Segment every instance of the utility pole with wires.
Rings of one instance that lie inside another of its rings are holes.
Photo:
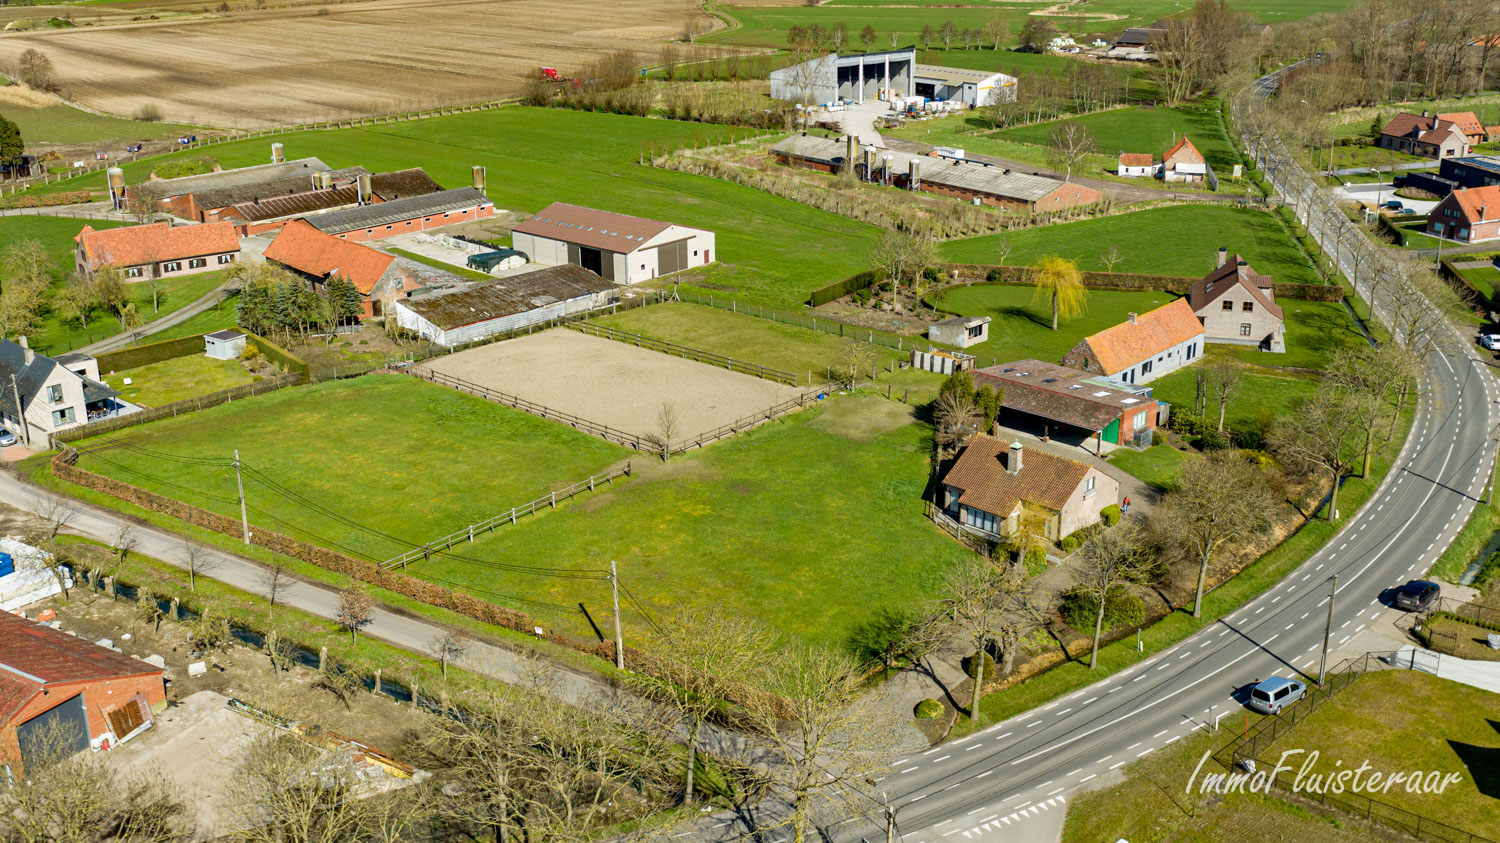
[[[234,466],[236,473],[237,489],[242,522],[243,541],[247,546],[251,541],[248,525],[247,508],[244,494],[239,453],[237,448],[234,453]]]
[[[1331,628],[1334,615],[1334,602],[1336,594],[1338,577],[1335,573],[1329,580],[1331,585],[1328,601],[1328,611],[1323,644],[1318,683],[1320,689],[1324,684],[1329,644],[1329,640],[1331,636]]]
[[[616,650],[616,668],[624,670],[623,637],[620,612],[619,587],[616,561],[612,560],[610,564],[610,573],[609,577],[612,587],[613,607]]]
[[[887,843],[897,843],[898,839],[898,835],[896,823],[896,811],[891,805],[886,792],[882,791],[881,795],[886,817],[886,839]]]

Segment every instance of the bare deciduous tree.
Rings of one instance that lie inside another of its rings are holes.
[[[871,346],[853,338],[846,338],[835,373],[839,380],[852,390],[859,377],[869,374],[875,358],[875,351]]]
[[[208,548],[196,541],[188,540],[184,542],[184,556],[185,568],[189,574],[190,590],[196,591],[196,576],[205,575],[219,567],[221,561],[209,552]]]
[[[340,627],[350,632],[352,643],[357,643],[358,630],[374,621],[373,613],[374,603],[373,599],[366,591],[354,586],[349,586],[339,592],[339,603],[335,619]]]
[[[1200,564],[1192,615],[1199,618],[1209,565],[1223,548],[1245,541],[1268,526],[1275,501],[1259,468],[1237,453],[1214,452],[1202,457],[1191,459],[1182,466],[1173,490],[1164,496],[1155,521],[1167,534],[1191,552]]]
[[[1100,260],[1105,267],[1106,272],[1113,273],[1116,265],[1122,260],[1123,256],[1117,244],[1111,243],[1106,248],[1100,255]]]
[[[1065,169],[1065,181],[1071,181],[1071,170],[1089,155],[1097,151],[1097,142],[1086,125],[1075,121],[1062,121],[1055,124],[1049,134],[1049,142],[1047,152],[1049,160],[1056,166]]]
[[[47,537],[53,540],[79,513],[71,500],[50,492],[38,491],[32,496],[32,511],[46,523],[49,529]]]
[[[262,567],[259,578],[268,600],[268,616],[273,615],[277,600],[291,584],[292,580],[290,568],[290,560],[283,556],[276,554],[273,550],[271,560]]]
[[[1306,399],[1296,403],[1288,415],[1280,419],[1270,433],[1270,446],[1286,461],[1305,470],[1326,472],[1332,483],[1327,515],[1330,522],[1338,517],[1338,489],[1340,482],[1356,457],[1362,438],[1359,426],[1359,413],[1350,405],[1364,399],[1337,390],[1322,388]]]
[[[289,840],[326,841],[353,839],[359,826],[363,800],[354,795],[358,780],[350,758],[342,753],[327,753],[282,732],[268,729],[253,738],[229,782],[240,821],[238,838],[253,843],[284,843]]]
[[[462,659],[469,646],[469,640],[453,629],[445,628],[433,638],[430,645],[433,655],[438,658],[443,678],[446,680],[448,666]]]
[[[112,547],[117,558],[117,565],[123,564],[131,551],[140,544],[134,526],[127,523],[119,526],[112,541]]]
[[[1143,577],[1147,573],[1148,559],[1142,540],[1141,530],[1137,522],[1127,519],[1110,529],[1096,533],[1080,550],[1081,563],[1076,570],[1076,588],[1091,599],[1098,601],[1090,657],[1090,671],[1097,667],[1099,641],[1101,637],[1106,606],[1111,592]]]
[[[974,684],[970,710],[970,721],[979,719],[983,684],[985,679],[984,665],[988,642],[993,636],[995,623],[993,602],[1001,587],[1001,574],[990,560],[971,553],[949,568],[944,575],[942,590],[944,602],[964,638],[965,649],[972,651],[974,660],[971,672]]]
[[[1226,362],[1221,361],[1204,369],[1208,387],[1218,402],[1218,413],[1217,430],[1222,433],[1224,427],[1227,405],[1231,397],[1237,393],[1242,382],[1242,376],[1238,369]]]

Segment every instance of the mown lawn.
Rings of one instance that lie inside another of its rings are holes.
[[[806,384],[810,372],[814,384],[828,382],[828,370],[847,364],[851,340],[805,327],[777,322],[754,316],[685,303],[672,303],[635,309],[593,320],[606,326],[798,375],[800,383]],[[879,371],[878,383],[896,382],[896,375],[905,375],[897,386],[937,388],[942,376],[923,372],[889,372],[890,363],[909,360],[910,353],[866,344]],[[910,347],[926,347],[923,338],[912,338]]]
[[[912,609],[936,586],[947,566],[968,551],[945,536],[924,517],[921,498],[928,474],[931,428],[913,417],[913,408],[881,398],[845,396],[699,450],[643,467],[640,475],[584,501],[498,531],[459,549],[475,563],[439,556],[412,569],[415,574],[473,586],[489,599],[533,601],[535,616],[576,634],[590,635],[587,619],[571,611],[581,601],[601,626],[609,621],[607,582],[535,577],[489,567],[494,564],[606,569],[613,559],[629,595],[658,620],[684,606],[708,608],[760,621],[795,638],[859,649],[860,630],[885,612]],[[625,616],[627,640],[644,629],[641,614],[628,606]]]
[[[318,544],[382,561],[405,549],[377,533],[420,544],[594,474],[632,453],[562,425],[405,376],[371,376],[287,389],[132,429],[111,437],[132,447],[108,449],[83,457],[81,466],[238,518],[234,471],[229,463],[236,448],[247,467],[245,492],[252,521]],[[366,527],[355,528],[264,485],[257,472],[323,507]],[[158,454],[225,461],[215,464],[182,462]],[[561,555],[547,566],[570,567],[575,558]]]
[[[1282,308],[1285,318],[1286,351],[1282,353],[1261,352],[1257,349],[1226,345],[1209,346],[1211,353],[1225,355],[1260,366],[1289,367],[1320,369],[1328,364],[1331,354],[1335,351],[1367,344],[1365,336],[1341,302],[1312,302],[1280,298],[1277,302]]]
[[[1178,473],[1184,461],[1190,458],[1191,454],[1168,445],[1155,445],[1143,450],[1119,449],[1109,456],[1109,462],[1158,490],[1167,491],[1174,487]]]
[[[990,316],[989,339],[984,343],[969,347],[965,352],[976,356],[980,367],[1029,358],[1056,363],[1083,338],[1124,321],[1130,312],[1143,313],[1169,303],[1178,297],[1170,293],[1153,291],[1139,292],[1089,290],[1084,313],[1070,319],[1060,319],[1057,332],[1051,329],[1051,305],[1048,297],[1037,295],[1032,287],[992,284],[947,289],[937,304],[944,309],[968,316]]]
[[[470,184],[472,165],[488,167],[487,193],[499,210],[533,212],[556,200],[715,230],[719,265],[683,277],[685,283],[709,283],[720,289],[783,305],[803,301],[811,290],[864,269],[877,229],[759,191],[713,179],[643,166],[639,160],[650,153],[753,134],[748,129],[562,110],[519,107],[360,128],[306,132],[214,145],[211,155],[226,168],[264,163],[270,143],[283,141],[289,158],[316,156],[333,167],[360,165],[377,172],[420,166],[448,188]],[[165,159],[203,154],[195,150],[123,165],[129,182],[137,183]],[[104,186],[101,174],[50,184],[48,190]]]
[[[1354,768],[1366,761],[1372,769],[1385,774],[1416,771],[1460,774],[1460,780],[1439,794],[1411,793],[1403,785],[1375,795],[1375,799],[1476,834],[1492,835],[1500,824],[1500,729],[1500,695],[1417,671],[1392,670],[1366,674],[1319,708],[1263,755],[1262,760],[1274,760],[1283,750],[1302,749],[1304,753],[1295,757],[1297,766],[1315,750],[1321,755],[1312,772],[1328,775],[1341,760],[1344,768]]]
[[[134,344],[142,344],[212,332],[219,330],[237,327],[235,308],[238,296],[237,292],[227,297],[214,306],[176,325],[146,337]]]
[[[120,392],[123,400],[151,407],[227,389],[252,382],[252,377],[237,360],[217,360],[200,353],[154,363],[105,375],[106,383]],[[124,384],[127,377],[132,382],[128,385]]]
[[[162,279],[159,286],[159,310],[153,311],[152,294],[149,284],[142,282],[132,282],[128,287],[137,310],[144,322],[149,322],[167,315],[203,297],[224,282],[227,271],[217,270]],[[60,314],[49,312],[43,316],[40,330],[32,342],[33,347],[46,354],[62,353],[117,334],[122,330],[118,318],[102,313],[96,313],[86,328],[74,322],[65,321]]]
[[[1241,384],[1228,401],[1225,416],[1225,428],[1242,433],[1264,433],[1275,419],[1290,412],[1294,401],[1312,395],[1318,384],[1312,380],[1245,372]],[[1151,381],[1154,397],[1173,405],[1173,411],[1191,412],[1196,391],[1196,374],[1192,366]],[[1218,415],[1217,401],[1211,395],[1207,414],[1216,424]]]
[[[1111,245],[1118,247],[1121,258],[1113,271],[1199,278],[1215,268],[1218,248],[1222,246],[1245,257],[1259,273],[1272,275],[1278,282],[1321,283],[1304,254],[1275,218],[1260,211],[1214,206],[1171,206],[1138,211],[1102,218],[947,242],[940,249],[945,261],[991,265],[1001,262],[997,246],[1002,240],[1012,246],[1006,264],[1029,266],[1045,256],[1055,254],[1075,260],[1082,270],[1103,271],[1107,268],[1101,257]]]

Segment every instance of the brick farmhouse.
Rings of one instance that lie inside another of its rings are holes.
[[[967,530],[989,538],[1005,538],[1015,534],[1027,510],[1044,518],[1043,535],[1052,542],[1100,521],[1100,510],[1119,501],[1119,482],[1095,467],[1040,450],[1024,448],[1020,441],[1008,443],[980,433],[971,438],[941,482],[943,512]]]
[[[423,285],[419,275],[396,256],[319,231],[303,220],[286,224],[265,251],[265,259],[296,273],[305,279],[322,295],[326,295],[328,282],[338,277],[351,282],[362,296],[361,320],[382,314],[384,301],[405,296]]]
[[[224,268],[235,263],[240,257],[240,243],[233,226],[227,222],[196,225],[173,225],[169,221],[144,225],[100,230],[85,225],[74,239],[77,244],[75,254],[76,269],[81,274],[90,276],[107,264],[119,269],[127,279],[171,277]]]
[[[1276,303],[1271,276],[1257,274],[1240,255],[1229,256],[1226,249],[1219,249],[1217,268],[1191,285],[1188,297],[1189,306],[1202,322],[1207,342],[1251,346],[1278,353],[1285,351],[1283,309]]]
[[[1064,366],[1117,379],[1128,384],[1143,384],[1188,364],[1202,354],[1205,329],[1186,299],[1178,299],[1144,314],[1129,314],[1127,321],[1086,337],[1063,357]]]

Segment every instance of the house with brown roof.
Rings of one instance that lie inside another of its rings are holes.
[[[166,703],[162,669],[102,646],[13,614],[0,611],[0,767],[9,766],[12,778],[24,775],[26,765],[69,755],[93,747],[114,746],[146,730]]]
[[[1203,324],[1206,342],[1251,346],[1272,352],[1285,352],[1284,313],[1275,300],[1272,278],[1255,272],[1240,255],[1230,256],[1225,248],[1220,248],[1216,268],[1191,286],[1188,297],[1189,305]]]
[[[361,319],[382,315],[384,302],[402,297],[424,286],[420,273],[405,260],[373,248],[319,231],[307,222],[299,220],[285,225],[265,251],[265,259],[294,272],[306,279],[318,293],[327,295],[327,283],[338,277],[351,282],[361,294],[363,302]]]
[[[1120,380],[1128,384],[1143,384],[1188,364],[1202,355],[1205,329],[1186,299],[1176,299],[1170,303],[1143,314],[1130,313],[1126,321],[1085,338],[1064,356],[1062,365]]]
[[[1185,135],[1167,150],[1163,157],[1161,172],[1163,180],[1169,182],[1181,182],[1188,183],[1205,181],[1207,170],[1206,160]]]
[[[1026,449],[1020,441],[1007,443],[983,433],[973,436],[942,479],[940,493],[943,511],[966,530],[994,540],[1013,536],[1028,511],[1043,519],[1043,535],[1053,542],[1100,521],[1100,510],[1119,501],[1119,482],[1095,467],[1037,449]]]
[[[1477,135],[1483,135],[1483,129],[1472,113],[1453,113],[1446,115],[1429,116],[1425,111],[1421,114],[1400,112],[1382,128],[1377,146],[1419,156],[1441,159],[1466,156],[1470,153],[1471,144],[1470,137],[1456,122],[1442,118],[1456,116],[1472,121],[1471,129],[1478,129]]]
[[[512,231],[512,246],[537,263],[550,266],[576,264],[616,283],[631,284],[711,264],[714,260],[715,236],[711,231],[562,203],[555,203],[525,220]]]
[[[79,274],[91,275],[104,265],[115,266],[128,279],[158,278],[189,274],[228,267],[240,258],[240,243],[233,226],[228,223],[215,223],[196,225],[174,225],[169,222],[99,230],[86,224],[74,239],[76,243],[75,262]]]
[[[1117,175],[1124,177],[1146,177],[1155,176],[1156,166],[1154,162],[1154,156],[1150,153],[1136,153],[1122,152],[1118,158]]]
[[[1479,243],[1500,238],[1500,184],[1481,187],[1456,189],[1438,203],[1428,215],[1426,231],[1434,236],[1466,243]]]
[[[970,374],[977,386],[988,386],[1002,394],[1001,419],[1007,426],[1036,433],[1043,438],[1063,442],[1101,453],[1104,445],[1142,447],[1150,445],[1152,432],[1157,424],[1158,406],[1150,387],[1128,385],[1102,375],[1033,359],[1026,359],[975,370]]]

